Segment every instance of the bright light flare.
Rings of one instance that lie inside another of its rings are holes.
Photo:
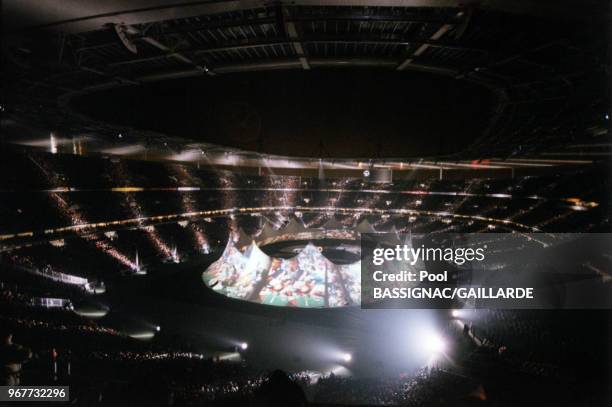
[[[236,352],[231,352],[233,353],[229,353],[223,354],[217,357],[217,360],[220,361],[239,361],[241,358],[240,354]]]
[[[247,342],[243,342],[240,344],[240,348],[244,351],[248,349],[248,344]]]
[[[443,353],[446,349],[446,344],[444,340],[439,335],[435,334],[430,334],[425,338],[423,343],[424,349],[431,353],[435,355]]]
[[[352,361],[352,355],[349,353],[344,353],[342,356],[342,360],[346,363],[348,363]]]
[[[150,331],[140,331],[142,332],[137,332],[129,334],[129,336],[135,339],[144,340],[148,340],[152,339],[155,335],[155,333]]]

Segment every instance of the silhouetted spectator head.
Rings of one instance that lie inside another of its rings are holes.
[[[286,406],[304,406],[307,404],[305,396],[303,391],[296,383],[289,379],[288,375],[284,372],[280,370],[275,370],[270,376],[267,383],[262,386],[256,397],[258,404],[263,405]]]
[[[7,331],[3,331],[1,337],[2,335],[2,343],[6,345],[11,345],[12,343],[13,336],[12,332]]]

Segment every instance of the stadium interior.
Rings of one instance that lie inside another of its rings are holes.
[[[393,242],[414,236],[456,234],[511,234],[522,238],[611,233],[610,4],[604,0],[449,0],[228,0],[3,0],[2,7],[2,92],[0,102],[0,325],[4,385],[70,386],[70,405],[89,406],[501,406],[612,406],[612,309],[563,307],[569,293],[547,290],[544,309],[495,309],[454,302],[444,309],[366,309],[361,306],[361,234],[384,234]],[[582,262],[564,276],[612,298],[612,251],[608,247],[602,255]]]

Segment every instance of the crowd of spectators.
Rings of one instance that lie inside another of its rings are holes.
[[[560,175],[499,180],[407,180],[381,186],[352,179],[325,180],[241,175],[153,163],[130,162],[120,163],[105,159],[61,158],[35,154],[26,157],[12,156],[21,183],[26,176],[29,186],[4,179],[7,188],[15,191],[0,202],[0,231],[17,232],[94,222],[232,207],[285,206],[383,209],[404,208],[443,213],[460,213],[467,216],[446,222],[448,217],[407,216],[397,217],[373,216],[368,219],[378,230],[411,230],[418,234],[439,231],[500,231],[497,224],[471,220],[469,216],[507,219],[551,231],[594,231],[608,221],[600,215],[601,206],[583,206],[598,201],[598,190],[583,190],[579,181],[589,174]],[[219,219],[198,219],[194,227],[173,223],[75,236],[5,252],[0,259],[0,325],[15,334],[16,340],[33,350],[33,359],[24,366],[24,378],[30,381],[67,383],[74,387],[75,398],[96,394],[95,402],[112,404],[131,391],[136,399],[151,390],[152,404],[201,406],[226,400],[256,400],[260,391],[270,387],[270,374],[241,363],[219,362],[192,351],[166,345],[157,349],[130,338],[116,330],[77,315],[72,308],[73,302],[90,294],[81,287],[50,279],[58,273],[93,281],[120,278],[133,271],[137,257],[139,264],[167,261],[166,251],[175,249],[181,258],[198,253],[204,240],[217,250],[224,247],[231,226],[255,233],[265,224],[256,216],[238,216]],[[560,366],[576,362],[568,359],[568,349],[589,347],[588,343],[570,339],[560,333],[569,328],[560,320],[531,319],[526,313],[483,310],[474,326],[469,326],[466,335],[475,346],[462,361],[463,371],[424,369],[408,376],[367,378],[292,372],[286,377],[318,404],[342,404],[422,406],[457,402],[467,399],[485,401],[489,396],[477,378],[483,371],[557,380],[567,379]],[[309,227],[320,227],[330,220],[330,211],[304,211],[301,220]],[[47,308],[34,299],[44,297],[65,298],[71,306]],[[351,228],[364,218],[348,214],[335,216],[339,223]],[[266,213],[267,220],[279,225],[287,221],[288,213]],[[160,190],[117,193],[112,188],[135,186]],[[47,192],[32,195],[20,193],[24,188]],[[76,193],[55,190],[66,187],[87,190]],[[199,187],[202,191],[178,191],[178,187]],[[578,201],[566,202],[563,197],[578,197]]]
[[[527,225],[544,227],[556,231],[581,231],[601,228],[605,215],[601,203],[608,186],[596,184],[585,190],[583,181],[595,178],[587,172],[571,172],[548,175],[498,179],[456,179],[398,180],[391,184],[366,183],[361,179],[321,179],[284,176],[259,176],[191,168],[184,166],[150,162],[122,161],[91,157],[58,156],[29,152],[10,156],[14,174],[3,180],[4,189],[14,191],[3,198],[0,208],[5,216],[0,217],[0,230],[19,232],[64,225],[132,218],[135,213],[152,216],[162,214],[225,208],[229,205],[239,207],[300,205],[305,206],[366,207],[371,209],[406,208],[437,212],[459,212],[463,214],[513,220]],[[427,230],[449,227],[438,219],[422,218],[396,226]],[[455,219],[454,225],[463,229],[470,228],[469,220]],[[42,194],[23,194],[24,189],[48,191]],[[318,214],[306,214],[305,222],[315,222]],[[374,219],[382,229],[390,220]],[[133,188],[135,192],[116,193],[119,188]]]
[[[464,339],[472,348],[458,355],[454,363],[425,367],[415,372],[392,376],[379,375],[370,377],[350,376],[303,371],[282,374],[258,369],[249,365],[246,360],[225,361],[198,353],[177,349],[173,350],[167,345],[131,341],[110,330],[93,326],[57,326],[41,321],[8,319],[3,317],[0,322],[15,332],[17,341],[33,350],[33,360],[24,364],[23,383],[53,383],[70,385],[75,398],[83,400],[93,397],[96,405],[134,405],[193,406],[266,405],[257,403],[269,396],[269,389],[279,385],[294,396],[286,395],[292,400],[303,400],[318,405],[390,405],[407,407],[473,405],[494,400],[493,406],[509,406],[525,397],[538,386],[545,387],[557,382],[553,388],[559,391],[558,383],[567,383],[568,389],[575,389],[575,382],[545,370],[546,364],[526,359],[522,352],[512,352],[512,343],[507,347],[484,338],[484,331],[473,326]],[[516,389],[514,394],[508,388]]]

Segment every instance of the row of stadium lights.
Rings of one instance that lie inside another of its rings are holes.
[[[433,333],[423,338],[423,347],[434,359],[446,351],[446,343],[442,337],[434,333]],[[340,355],[340,360],[346,364],[352,362],[353,358],[351,353],[345,352]],[[249,349],[249,343],[244,341],[239,343],[236,350],[240,352],[245,352]],[[459,310],[452,310],[450,315],[454,318],[459,318],[460,314]],[[161,326],[156,326],[156,331],[161,332]]]

